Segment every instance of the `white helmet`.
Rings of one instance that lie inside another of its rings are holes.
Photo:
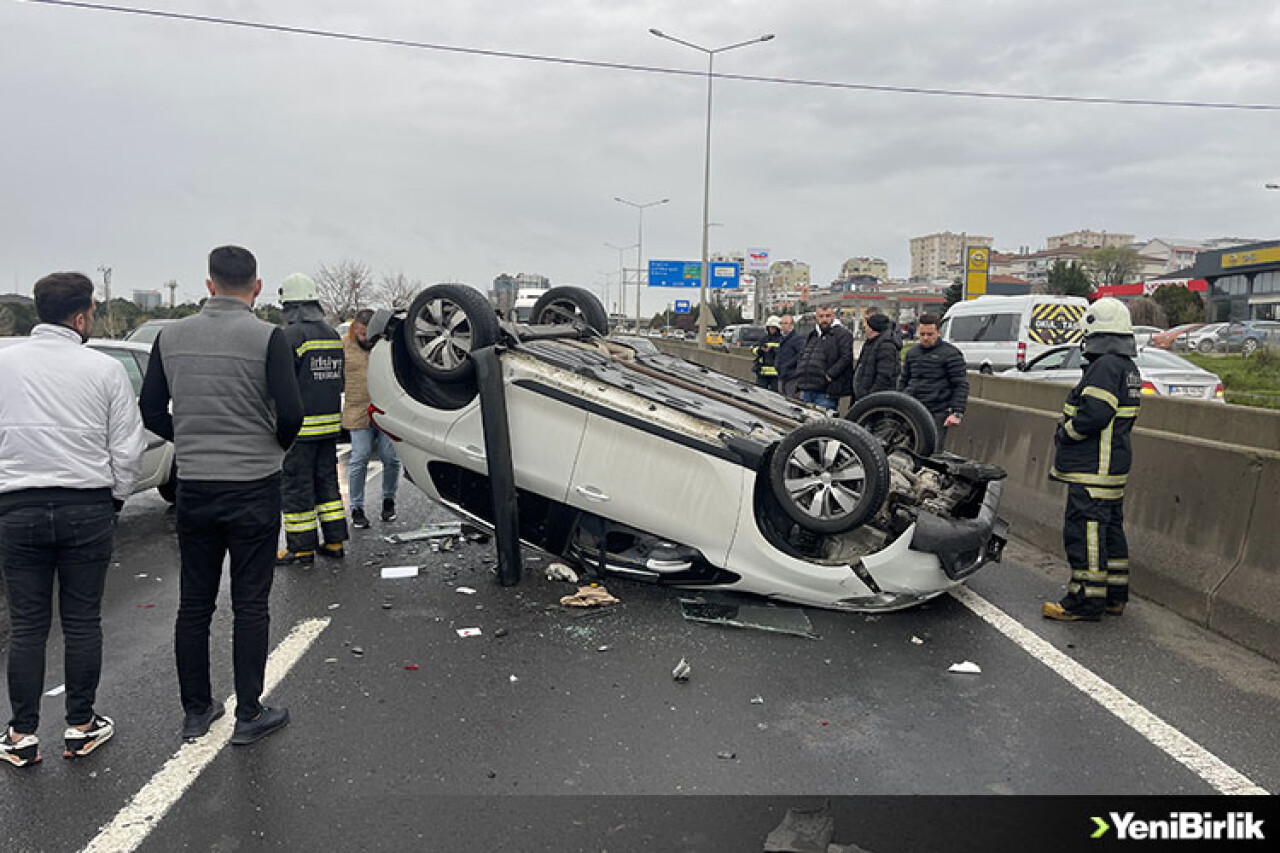
[[[1085,312],[1080,321],[1080,327],[1086,337],[1096,334],[1132,335],[1133,331],[1129,309],[1119,300],[1112,297],[1104,297],[1095,301]]]
[[[771,315],[765,320],[765,328],[772,327],[781,328],[781,319],[776,315]]]
[[[283,279],[279,291],[282,302],[298,302],[319,301],[318,290],[314,281],[305,274],[294,273]]]

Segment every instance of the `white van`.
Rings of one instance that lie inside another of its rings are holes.
[[[1079,322],[1089,304],[1083,297],[1043,295],[990,296],[954,303],[947,311],[940,326],[940,339],[950,342],[963,352],[968,368],[986,373],[998,372],[1026,362],[1052,346],[1079,342],[1082,338]]]

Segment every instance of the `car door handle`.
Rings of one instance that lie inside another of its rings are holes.
[[[485,460],[485,453],[479,448],[473,445],[467,445],[462,448],[462,452],[466,455],[474,459],[481,460]]]
[[[610,496],[593,486],[576,486],[575,491],[590,500],[605,502],[610,501]]]

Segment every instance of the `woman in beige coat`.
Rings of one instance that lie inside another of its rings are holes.
[[[352,527],[365,530],[371,526],[364,510],[365,482],[368,462],[375,448],[383,465],[381,521],[390,522],[396,519],[395,498],[401,467],[391,440],[371,423],[368,412],[370,401],[367,384],[370,345],[367,338],[367,326],[374,312],[365,308],[356,314],[343,341],[345,360],[345,393],[341,424],[350,433],[351,453],[348,469]]]

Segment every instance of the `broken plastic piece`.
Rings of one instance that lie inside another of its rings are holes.
[[[383,536],[384,541],[395,544],[457,536],[461,536],[463,532],[463,522],[448,522],[437,524],[427,525],[417,530]]]
[[[727,760],[731,760],[736,759],[736,753],[731,751],[721,751],[717,753],[717,759]]]
[[[971,661],[965,661],[961,663],[956,663],[951,665],[948,670],[950,672],[968,674],[980,674],[982,671],[979,665]]]
[[[672,671],[672,676],[675,681],[688,681],[691,671],[691,665],[682,657]]]
[[[575,594],[562,597],[559,604],[574,607],[595,607],[619,603],[619,599],[610,594],[604,587],[596,585],[579,587]]]
[[[482,632],[480,628],[476,627],[466,628],[457,629],[456,632],[458,636],[464,638],[480,636]]]
[[[924,641],[917,636],[913,635],[910,640],[911,643],[917,645],[923,645]]]
[[[517,676],[513,674],[509,676],[509,680],[511,683],[515,683],[519,680]]]
[[[750,700],[751,704],[764,704],[764,700],[762,696],[757,695]]]
[[[579,577],[573,569],[562,563],[550,563],[545,570],[545,576],[548,581],[562,581],[572,583],[578,583]]]
[[[408,664],[404,666],[404,670],[412,671],[416,671],[420,669],[419,665],[415,664]]]
[[[714,601],[700,599],[680,599],[684,619],[690,621],[760,630],[818,639],[807,616],[801,608]]]
[[[396,566],[394,567],[385,567],[381,569],[381,578],[386,579],[412,578],[418,576],[419,568],[416,566]]]

